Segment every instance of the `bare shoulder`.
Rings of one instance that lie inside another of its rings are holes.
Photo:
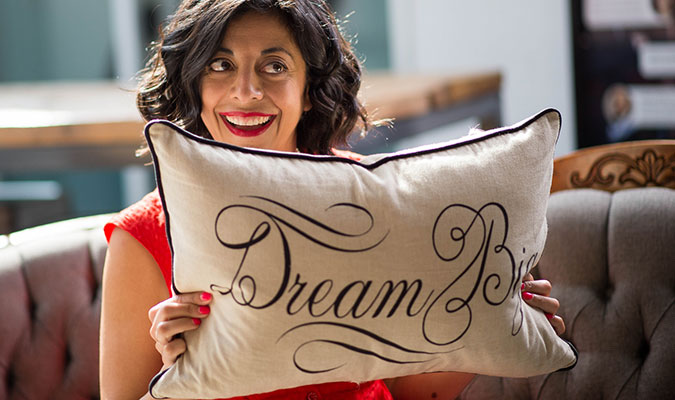
[[[169,294],[160,269],[152,256],[147,249],[130,234],[123,229],[115,228],[112,233],[110,239],[104,267],[103,286],[104,291],[109,290],[127,292],[138,300],[145,295],[159,301],[169,298]],[[134,290],[142,288],[145,290],[140,291]]]
[[[120,263],[125,264],[131,261],[135,264],[138,262],[147,266],[151,266],[158,270],[158,267],[149,251],[137,240],[129,233],[123,229],[119,228],[115,228],[110,237],[106,261],[107,263],[111,262],[116,264]]]

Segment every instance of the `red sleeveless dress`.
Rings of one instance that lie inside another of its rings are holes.
[[[128,232],[147,249],[153,257],[162,272],[169,293],[171,293],[171,253],[166,234],[164,213],[158,191],[154,190],[137,203],[124,210],[112,218],[110,222],[105,225],[104,230],[108,242],[115,227],[120,228]],[[343,382],[320,384],[280,390],[269,393],[236,398],[236,400],[335,400],[393,400],[387,388],[381,380],[359,384],[351,382]],[[340,156],[359,159],[353,153],[334,150],[335,154]]]

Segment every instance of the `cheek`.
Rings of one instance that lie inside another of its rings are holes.
[[[215,106],[217,105],[218,99],[217,97],[218,91],[213,83],[202,82],[200,89],[201,111],[200,115],[203,121],[207,126],[207,129],[215,120],[216,122],[216,117],[214,113]]]
[[[217,117],[214,111],[213,107],[210,106],[202,101],[202,107],[200,115],[201,120],[204,125],[213,137],[214,133],[218,131],[218,122]]]
[[[202,110],[213,109],[215,102],[215,95],[216,91],[214,89],[212,84],[201,84],[201,100]]]
[[[297,85],[298,84],[289,84],[274,89],[269,95],[276,97],[277,101],[275,101],[279,107],[283,109],[289,117],[298,118],[298,120],[304,109],[305,103],[305,93],[304,88]]]

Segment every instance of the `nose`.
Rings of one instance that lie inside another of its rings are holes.
[[[231,90],[231,97],[242,102],[253,101],[262,99],[263,93],[260,80],[257,75],[252,71],[246,71],[238,70]]]

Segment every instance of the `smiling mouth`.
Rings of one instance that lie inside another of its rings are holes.
[[[245,137],[253,137],[261,135],[269,127],[276,117],[276,115],[269,114],[255,113],[229,112],[219,114],[227,128],[236,136]]]

